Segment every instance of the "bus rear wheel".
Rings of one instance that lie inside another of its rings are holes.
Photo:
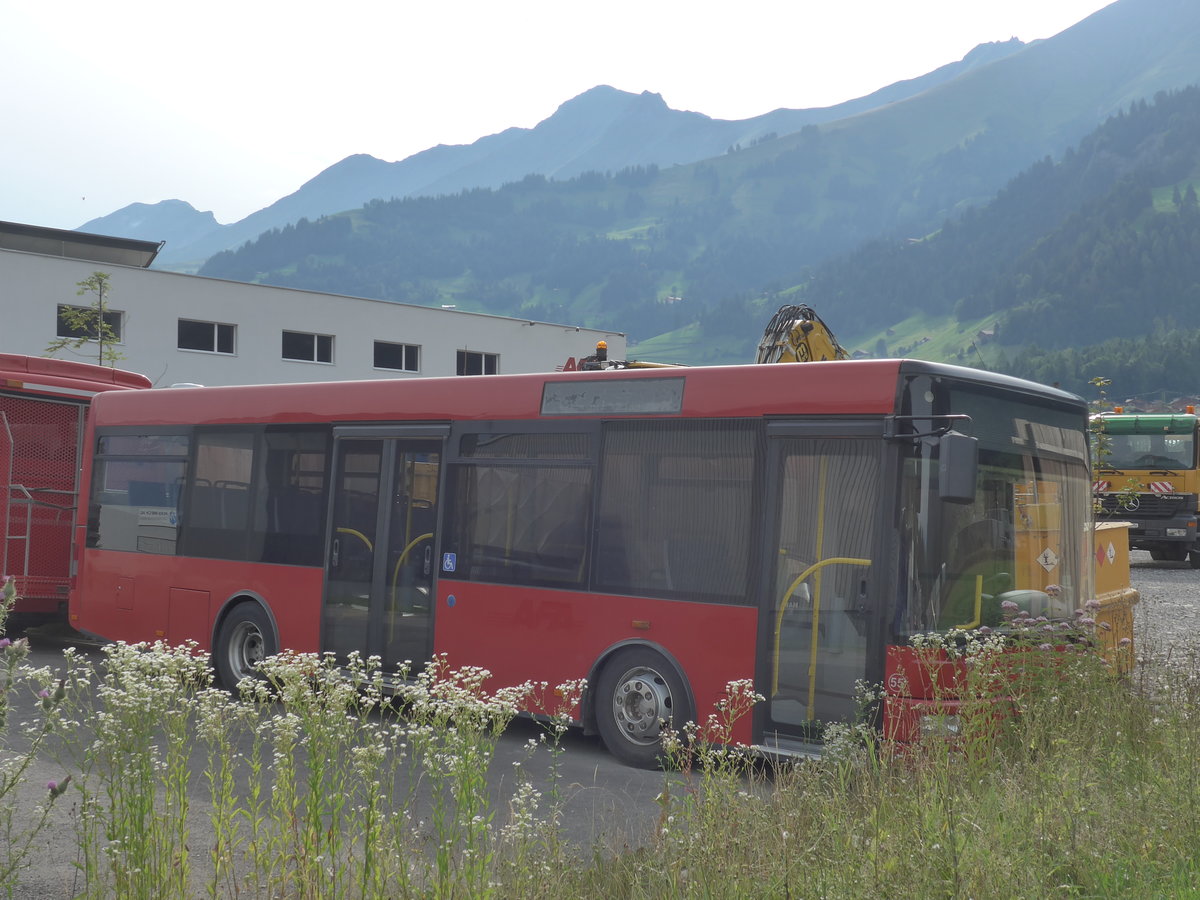
[[[228,690],[236,691],[238,683],[245,677],[260,677],[257,666],[262,660],[278,652],[278,644],[271,621],[264,610],[257,603],[242,603],[232,610],[221,625],[214,650],[213,662],[218,682]]]
[[[660,654],[646,647],[633,647],[618,652],[604,667],[597,681],[596,710],[597,728],[607,749],[622,762],[641,768],[655,768],[660,764],[663,754],[663,734],[669,728],[681,728],[690,717],[686,688],[678,670]]]

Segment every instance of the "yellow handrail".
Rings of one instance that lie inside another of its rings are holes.
[[[370,539],[364,534],[358,530],[347,527],[339,527],[335,530],[339,533],[349,534],[357,537],[365,543],[369,550],[373,552],[373,545]]]
[[[782,624],[788,602],[798,586],[812,574],[828,565],[839,564],[869,566],[873,563],[871,559],[843,557],[833,557],[811,565],[795,578],[781,598],[775,626],[772,693],[778,693],[780,643]],[[812,663],[810,667],[810,706],[815,665],[817,632],[819,621],[820,599],[819,590],[813,596],[814,609],[813,630],[813,641],[811,649]]]
[[[391,598],[393,610],[395,608],[399,569],[405,561],[407,556],[412,548],[421,541],[434,537],[432,533],[427,533],[418,536],[408,543],[398,558],[393,571],[392,588],[392,596]]]
[[[397,595],[399,570],[411,550],[420,542],[433,537],[432,532],[420,535],[413,539],[406,545],[395,564],[392,581],[390,602],[391,612],[389,635],[389,640],[394,640],[395,632],[395,616],[397,605]]]
[[[958,630],[967,630],[976,628],[981,624],[982,610],[982,593],[983,575],[976,575],[974,610],[974,618],[972,622],[962,625],[953,626]]]

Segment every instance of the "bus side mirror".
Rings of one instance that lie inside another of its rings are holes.
[[[956,503],[971,503],[975,500],[978,457],[978,442],[976,438],[953,431],[949,431],[940,437],[939,444],[939,496],[941,500]]]

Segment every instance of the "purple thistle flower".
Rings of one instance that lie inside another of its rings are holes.
[[[72,777],[69,773],[61,782],[51,781],[47,783],[47,788],[51,799],[55,799],[64,793],[71,781]]]

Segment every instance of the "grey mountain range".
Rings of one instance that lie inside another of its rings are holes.
[[[563,103],[555,113],[532,128],[512,128],[465,145],[438,145],[393,163],[364,154],[351,155],[317,174],[294,192],[235,223],[219,224],[211,212],[197,210],[184,200],[172,199],[153,204],[135,203],[80,225],[79,231],[166,242],[155,266],[191,270],[215,253],[238,246],[268,230],[296,222],[363,206],[368,200],[449,194],[472,188],[494,188],[533,173],[564,180],[588,171],[613,172],[632,166],[687,164],[721,155],[732,146],[748,146],[769,137],[797,132],[805,126],[845,119],[911,98],[1027,47],[1016,39],[979,45],[959,61],[944,65],[922,76],[888,85],[866,96],[825,108],[777,110],[743,120],[719,120],[700,113],[670,109],[658,93],[628,93],[608,86],[597,86]]]

